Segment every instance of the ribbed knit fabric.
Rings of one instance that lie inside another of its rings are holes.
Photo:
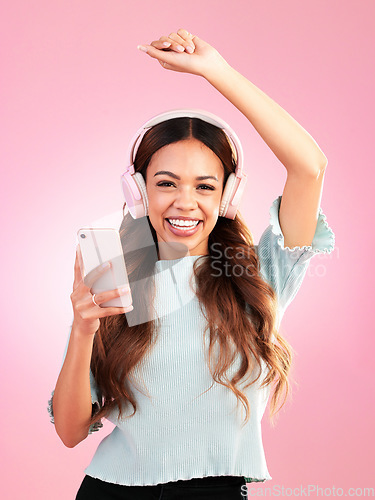
[[[116,410],[107,418],[117,426],[100,444],[90,464],[85,470],[88,475],[106,481],[129,486],[151,485],[208,476],[244,476],[248,482],[272,479],[268,471],[262,441],[261,422],[269,397],[269,388],[259,388],[266,374],[265,365],[259,381],[244,390],[248,398],[251,410],[250,419],[244,427],[245,410],[231,390],[213,381],[205,358],[204,339],[208,347],[209,332],[203,335],[206,323],[194,291],[195,283],[189,284],[193,265],[198,256],[189,256],[174,260],[159,260],[155,266],[156,297],[155,302],[155,316],[162,320],[156,343],[149,354],[135,370],[132,387],[138,405],[136,414],[129,419],[119,421]],[[312,246],[291,249],[285,247],[278,217],[281,195],[274,202],[270,210],[270,224],[262,235],[256,250],[260,259],[262,276],[276,291],[279,301],[279,321],[301,285],[311,258],[318,253],[331,253],[334,248],[334,236],[321,209]],[[91,373],[92,403],[100,404],[100,392]],[[228,372],[228,378],[237,371],[239,364],[234,363]],[[48,409],[53,421],[52,398]],[[125,415],[134,413],[131,407]],[[98,430],[98,425],[90,430]]]

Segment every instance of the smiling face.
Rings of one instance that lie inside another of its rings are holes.
[[[224,169],[220,160],[210,149],[197,139],[193,138],[172,143],[159,149],[152,157],[146,172],[146,186],[149,203],[149,219],[156,232],[159,246],[159,259],[165,259],[178,258],[183,255],[205,255],[209,254],[208,245],[208,238],[218,219],[221,198],[223,189]]]

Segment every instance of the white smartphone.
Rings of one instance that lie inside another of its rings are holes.
[[[77,233],[78,241],[82,255],[83,267],[81,270],[84,283],[89,286],[85,280],[90,272],[97,267],[107,261],[111,261],[111,267],[96,280],[90,289],[94,294],[119,288],[129,284],[125,261],[119,233],[115,228],[80,228]],[[101,304],[101,307],[128,307],[132,305],[132,301],[131,292],[105,302]]]

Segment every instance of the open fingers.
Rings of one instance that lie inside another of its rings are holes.
[[[99,293],[94,294],[94,300],[92,300],[95,308],[97,306],[106,311],[104,315],[119,314],[123,312],[128,312],[134,309],[132,305],[125,306],[126,302],[129,302],[129,296],[131,299],[131,291],[129,285],[125,285],[124,287],[117,289]],[[100,307],[105,303],[112,299],[119,298],[117,297],[122,297],[121,302],[124,306]]]
[[[84,277],[84,269],[82,257],[79,244],[76,248],[76,257],[74,267],[74,273],[73,292],[82,281],[88,288],[91,288],[95,281],[111,267],[111,262],[106,262],[99,266],[98,266],[90,272]]]
[[[123,314],[131,311],[135,308],[131,305],[127,307],[95,307],[85,312],[85,319],[99,319],[111,316]]]
[[[82,259],[79,245],[77,245],[76,250],[76,254],[74,268],[74,274],[73,291],[83,279],[82,270],[83,268],[82,263]]]
[[[127,295],[131,296],[130,286],[126,286],[119,289],[102,292],[93,295],[91,290],[84,290],[79,294],[72,292],[71,299],[73,304],[75,320],[83,324],[85,329],[92,330],[93,334],[99,328],[98,320],[109,316],[127,313],[134,309],[133,305],[129,304],[129,298]],[[104,303],[110,300],[123,296],[125,296],[120,301],[122,305],[121,307],[113,306],[108,307]]]
[[[99,317],[101,318],[116,315],[123,314],[131,311],[135,308],[131,305],[132,306],[124,307],[119,307],[105,308],[101,308],[102,311],[104,311]]]

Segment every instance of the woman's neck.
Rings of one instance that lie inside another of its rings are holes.
[[[177,242],[158,242],[158,260],[174,260],[182,258],[190,255],[189,248],[185,245],[181,243]]]

